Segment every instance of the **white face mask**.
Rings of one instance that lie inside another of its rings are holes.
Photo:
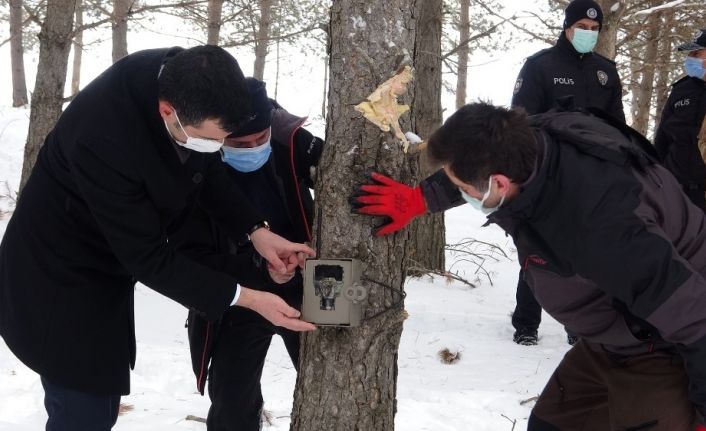
[[[505,195],[502,196],[500,201],[497,206],[489,208],[484,206],[485,201],[489,198],[491,192],[492,182],[492,177],[490,177],[489,180],[488,190],[484,194],[481,200],[472,197],[459,188],[459,190],[464,200],[476,209],[482,212],[487,216],[498,210],[504,202]]]
[[[187,137],[187,139],[185,143],[178,140],[172,135],[165,121],[165,125],[169,134],[170,134],[177,144],[183,147],[197,152],[206,153],[211,153],[219,151],[223,145],[224,139],[220,140],[215,140],[203,138],[191,137],[185,131],[177,115],[176,111],[174,111],[178,124],[182,131]]]

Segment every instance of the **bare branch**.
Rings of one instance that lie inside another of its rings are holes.
[[[148,5],[135,9],[128,10],[127,17],[133,17],[151,11],[158,11],[171,8],[182,7],[187,7],[206,3],[208,0],[196,0],[188,2],[181,2],[166,4],[152,5]],[[104,9],[101,9],[104,14],[108,15],[107,18],[90,23],[84,25],[76,28],[74,32],[84,31],[95,28],[113,21],[112,13]]]
[[[320,29],[320,25],[317,23],[309,26],[298,31],[277,36],[270,36],[264,39],[256,38],[247,39],[245,40],[224,42],[221,46],[224,47],[231,47],[247,45],[254,43],[260,42],[261,40],[268,41],[285,40],[301,34],[315,30]]]
[[[491,15],[499,18],[503,20],[507,20],[512,26],[526,34],[531,36],[536,39],[542,40],[549,44],[554,44],[555,40],[544,35],[540,34],[534,32],[529,30],[523,26],[517,24],[513,21],[508,19],[497,13],[482,2],[477,3]],[[535,17],[537,17],[536,14],[529,13]],[[547,25],[548,28],[553,28],[551,25]]]
[[[505,19],[498,23],[497,23],[487,30],[483,32],[474,35],[470,37],[466,40],[461,42],[453,49],[445,54],[442,55],[442,60],[450,56],[455,54],[458,50],[472,42],[479,39],[490,36],[497,28],[503,24],[508,21],[517,18],[514,15],[513,17]]]

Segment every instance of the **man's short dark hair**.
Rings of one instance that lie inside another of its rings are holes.
[[[525,112],[520,109],[507,109],[482,102],[465,105],[447,119],[443,125],[433,133],[428,142],[429,153],[432,161],[448,166],[456,177],[482,191],[486,190],[489,176],[495,174],[503,174],[516,183],[522,183],[528,179],[535,166],[537,154],[536,142]]]
[[[248,92],[245,85],[244,76],[235,58],[221,47],[209,45],[190,48],[178,53],[165,64],[159,76],[159,98],[168,102],[174,107],[183,125],[199,126],[205,119],[217,120],[221,128],[230,133],[247,120],[250,108]]]

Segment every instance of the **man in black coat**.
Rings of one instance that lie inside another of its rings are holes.
[[[0,334],[16,356],[41,376],[48,415],[47,430],[109,430],[116,422],[120,395],[129,393],[129,371],[135,364],[134,285],[138,281],[211,319],[218,319],[232,304],[251,308],[275,323],[297,330],[313,329],[313,325],[295,319],[300,313],[273,294],[239,287],[236,282],[254,286],[266,284],[267,268],[255,258],[242,265],[237,274],[215,271],[176,252],[167,239],[181,222],[182,215],[198,202],[234,239],[248,233],[257,251],[269,261],[274,273],[289,273],[297,266],[301,253],[313,254],[311,248],[285,240],[266,229],[265,218],[251,206],[228,175],[218,153],[225,137],[237,129],[250,112],[244,78],[234,58],[220,47],[206,46],[184,50],[180,48],[148,50],[129,55],[109,68],[76,96],[47,137],[0,245]]]
[[[672,172],[682,185],[686,194],[696,206],[706,211],[706,166],[699,144],[699,135],[703,125],[706,112],[706,29],[698,32],[692,41],[679,45],[678,50],[689,52],[684,61],[686,76],[673,84],[671,93],[663,109],[660,123],[655,136],[655,146],[665,166]]]
[[[625,121],[622,100],[622,88],[615,63],[599,54],[593,52],[602,26],[603,14],[599,5],[594,0],[574,0],[567,6],[565,13],[564,28],[555,46],[539,51],[527,59],[517,79],[514,90],[512,105],[522,107],[530,114],[539,114],[561,105],[579,108],[593,107],[602,109],[621,121]],[[512,340],[521,345],[536,345],[538,341],[538,328],[541,321],[541,308],[526,283],[524,273],[520,270],[516,295],[517,304],[512,316],[512,323],[515,330]],[[568,340],[571,345],[575,342],[575,337],[569,333]]]
[[[269,219],[272,231],[292,241],[302,242],[311,241],[311,226],[313,202],[309,188],[314,187],[312,173],[319,161],[324,142],[301,127],[305,119],[290,114],[268,97],[264,82],[251,78],[246,78],[253,114],[249,122],[227,138],[222,150],[224,163],[228,166],[228,172],[256,208]],[[268,349],[274,334],[280,335],[295,368],[299,366],[299,333],[278,327],[250,310],[235,307],[228,310],[219,321],[211,323],[203,319],[193,310],[189,312],[189,341],[194,372],[196,376],[198,390],[203,393],[208,375],[208,394],[211,400],[207,423],[208,431],[256,431],[260,429],[263,403],[260,380]],[[201,208],[197,207],[180,232],[174,237],[178,250],[213,269],[228,272],[230,268],[223,263],[252,253],[252,245],[245,235],[234,242]],[[299,272],[285,275],[279,280],[285,284],[268,284],[263,290],[276,294],[293,307],[299,309],[302,301],[302,278]]]

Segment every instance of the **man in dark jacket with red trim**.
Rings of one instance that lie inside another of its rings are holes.
[[[705,431],[706,397],[706,215],[689,201],[677,180],[656,161],[656,154],[647,139],[614,118],[578,112],[551,112],[527,118],[523,112],[480,103],[463,106],[434,133],[428,143],[431,158],[441,165],[452,186],[429,177],[419,189],[403,188],[387,177],[384,185],[363,185],[363,195],[355,197],[359,213],[392,214],[395,203],[419,195],[431,211],[444,210],[464,201],[487,214],[488,222],[496,224],[512,237],[525,268],[526,281],[544,310],[581,338],[562,360],[536,403],[529,421],[529,431],[604,430]]]
[[[319,159],[324,142],[301,127],[305,119],[293,116],[268,97],[264,83],[254,78],[245,78],[253,110],[249,122],[226,139],[222,152],[223,161],[228,167],[229,176],[238,184],[255,207],[269,220],[272,231],[292,241],[311,242],[311,226],[313,202],[309,189],[314,186],[312,176]],[[267,352],[273,335],[277,334],[281,336],[295,368],[298,368],[299,350],[299,333],[272,324],[258,314],[242,308],[234,308],[227,311],[217,323],[211,324],[201,318],[195,310],[189,312],[189,338],[193,365],[199,391],[203,393],[207,375],[209,380],[208,391],[212,404],[208,414],[207,425],[209,431],[255,431],[261,429],[261,413],[263,402],[260,381]],[[179,249],[199,262],[218,270],[230,271],[224,264],[229,259],[252,254],[252,245],[245,236],[234,242],[203,211],[197,208],[175,240]],[[282,297],[291,307],[300,308],[302,297],[302,278],[300,272],[289,274],[278,280],[286,284],[270,284],[262,289]]]
[[[129,55],[106,70],[75,97],[47,137],[0,245],[0,333],[15,356],[41,376],[48,416],[47,431],[107,431],[117,420],[120,395],[129,393],[129,373],[135,363],[134,286],[137,281],[186,306],[196,309],[208,319],[218,319],[231,305],[249,307],[276,323],[296,329],[314,329],[313,325],[295,319],[300,313],[276,296],[238,286],[237,282],[254,286],[264,283],[254,260],[242,265],[237,274],[216,271],[176,252],[169,239],[186,211],[198,202],[233,238],[248,233],[260,253],[283,274],[297,266],[297,253],[314,251],[301,244],[294,244],[266,230],[264,218],[230,180],[218,154],[224,138],[237,129],[247,117],[249,107],[242,73],[235,59],[220,47],[202,46],[185,50],[181,48],[146,50]]]

